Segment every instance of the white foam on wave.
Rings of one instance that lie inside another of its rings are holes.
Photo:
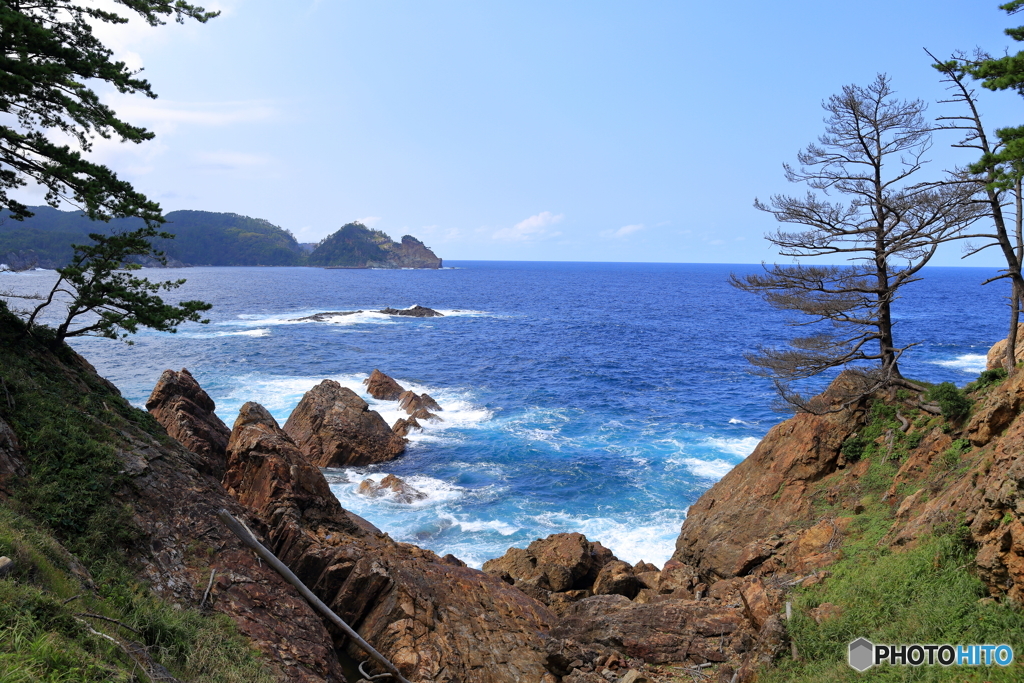
[[[672,556],[681,525],[686,515],[683,509],[663,509],[647,515],[641,519],[577,516],[562,512],[546,513],[533,519],[541,525],[551,529],[550,533],[577,531],[584,534],[590,541],[598,541],[613,552],[619,559],[632,564],[642,560],[661,566]]]
[[[731,470],[735,464],[720,459],[706,460],[688,457],[670,459],[669,462],[682,465],[695,476],[708,479],[718,480]]]
[[[241,405],[249,401],[261,403],[282,425],[304,394],[325,379],[332,379],[345,386],[360,385],[361,375],[342,375],[311,377],[271,376],[255,374],[249,374],[234,378],[234,384],[215,398],[218,406],[217,413],[227,424],[232,424]]]
[[[747,421],[737,418],[730,418],[728,422],[730,424],[736,424],[748,426],[756,426],[759,422],[753,422]]]
[[[732,438],[720,438],[712,437],[704,439],[703,443],[717,450],[734,456],[738,456],[744,458],[752,453],[760,441],[759,437],[752,437]]]
[[[399,505],[407,509],[429,507],[447,504],[464,498],[467,492],[465,488],[445,481],[424,475],[409,475],[401,477],[407,485],[424,494],[425,498],[407,503],[399,503],[395,501],[397,495],[389,491],[382,496],[373,498],[358,493],[359,484],[367,478],[379,484],[389,473],[382,471],[371,472],[364,468],[345,468],[340,470],[327,470],[325,473],[332,490],[346,508],[350,507],[357,513],[382,504]]]
[[[234,331],[217,331],[208,333],[196,332],[179,333],[179,336],[190,338],[213,338],[237,336],[241,336],[257,338],[262,337],[267,337],[271,335],[271,331],[265,327],[257,329]]]
[[[349,326],[359,324],[395,324],[391,316],[374,311],[364,310],[360,312],[336,311],[328,311],[311,309],[292,312],[275,314],[240,314],[236,320],[220,321],[217,325],[234,326],[273,326],[323,324]],[[338,315],[327,315],[321,320],[301,320],[314,315],[323,315],[328,313],[338,313]]]
[[[945,367],[966,372],[973,372],[980,373],[986,369],[987,361],[987,356],[982,354],[965,354],[951,360],[931,361],[931,363]]]
[[[441,515],[441,518],[447,520],[451,526],[456,526],[466,533],[496,532],[502,536],[509,536],[514,534],[520,530],[520,527],[508,523],[500,520],[472,520],[461,518],[455,515]]]

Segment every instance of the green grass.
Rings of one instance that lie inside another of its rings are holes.
[[[119,491],[129,492],[133,483],[123,472],[117,449],[130,447],[130,434],[168,438],[149,414],[132,407],[93,373],[82,371],[72,353],[66,348],[53,354],[19,333],[21,324],[0,306],[0,414],[15,430],[30,471],[12,485],[13,497],[0,506],[0,553],[15,560],[15,572],[0,581],[0,683],[20,681],[141,681],[135,665],[117,645],[91,633],[89,629],[141,643],[153,658],[183,680],[208,683],[268,683],[276,679],[228,617],[173,607],[135,580],[129,550],[144,539],[132,521],[132,509],[114,495]],[[98,615],[121,622],[124,626],[84,614]]]

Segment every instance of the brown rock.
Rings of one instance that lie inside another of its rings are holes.
[[[807,488],[835,471],[839,465],[840,452],[843,442],[860,427],[862,412],[855,405],[849,409],[823,416],[800,414],[772,428],[751,455],[729,472],[690,508],[682,527],[673,558],[696,568],[702,574],[723,578],[745,574],[767,560],[775,551],[768,539],[775,531],[788,529],[794,522],[811,519],[814,513]],[[845,372],[833,383],[833,387],[842,387],[846,376]]]
[[[391,499],[395,502],[407,504],[426,499],[428,495],[409,485],[394,474],[389,474],[378,483],[370,479],[363,480],[358,489],[358,493],[370,497],[382,497],[391,492]]]
[[[502,557],[484,563],[484,572],[500,575],[506,572],[518,585],[526,584],[554,592],[561,592],[573,589],[587,589],[592,586],[603,566],[616,558],[599,543],[588,541],[584,535],[575,532],[557,534],[533,541],[526,550],[512,548]]]
[[[990,349],[987,354],[987,358],[986,369],[990,370],[1004,367],[1003,363],[1005,358],[1007,341],[1005,338],[996,342]],[[1024,358],[1024,327],[1024,323],[1018,323],[1017,338],[1017,345],[1015,351],[1016,360],[1019,364]]]
[[[640,582],[634,574],[633,569],[628,563],[616,560],[606,564],[600,571],[593,585],[593,594],[618,594],[633,600],[641,588]]]
[[[428,394],[419,395],[411,391],[405,391],[399,397],[399,407],[403,409],[410,415],[417,417],[423,416],[427,419],[434,417],[429,411],[432,410],[441,411],[442,409],[438,403]]]
[[[163,372],[146,403],[146,408],[165,429],[169,436],[176,439],[199,458],[195,463],[198,469],[219,479],[223,476],[226,464],[226,449],[231,432],[215,413],[215,403],[186,369],[176,372],[167,369]]]
[[[392,431],[397,435],[404,438],[414,429],[418,430],[422,430],[422,427],[416,419],[416,418],[410,416],[409,418],[399,418],[393,426]]]
[[[378,413],[370,410],[368,404],[351,391],[332,380],[325,380],[304,395],[284,426],[284,430],[299,447],[308,460],[319,467],[357,466],[390,461],[405,451],[405,440],[391,430]]]
[[[466,567],[454,558],[442,559],[430,551],[365,532],[352,524],[330,491],[319,469],[311,464],[267,412],[254,403],[245,405],[232,433],[226,484],[268,527],[268,545],[322,599],[411,680],[476,681],[483,683],[509,683],[522,680],[541,680],[545,657],[541,635],[555,619],[546,607],[496,578]],[[336,646],[345,648],[351,656],[364,656],[339,633]]]
[[[367,388],[368,393],[376,399],[381,400],[397,400],[400,395],[406,390],[394,380],[394,379],[375,368],[368,378],[363,381]]]
[[[700,602],[672,600],[643,604],[639,604],[617,595],[598,595],[576,603],[550,631],[553,644],[549,645],[549,668],[556,674],[565,669],[567,663],[562,661],[567,653],[599,649],[612,643],[628,657],[636,657],[653,664],[684,661],[688,657],[699,657],[703,661],[726,661],[737,656],[732,646],[740,634],[750,630],[750,625],[739,609]],[[568,643],[572,643],[576,650],[569,648]]]

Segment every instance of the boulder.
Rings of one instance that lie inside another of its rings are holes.
[[[367,388],[368,393],[377,400],[397,400],[405,390],[392,378],[375,368],[368,378],[363,381]]]
[[[469,568],[453,557],[441,558],[429,551],[379,535],[369,534],[352,524],[328,487],[323,476],[261,406],[246,403],[235,424],[229,447],[229,468],[225,480],[230,492],[266,526],[267,544],[312,590],[412,681],[503,683],[542,680],[546,655],[542,635],[555,620],[549,609],[497,578]],[[365,659],[365,655],[339,634],[335,643],[351,656]]]
[[[224,474],[226,463],[226,449],[231,431],[215,413],[215,403],[186,369],[176,372],[167,369],[163,372],[146,403],[146,408],[163,427],[172,438],[176,439],[198,458],[195,462],[197,468],[220,479]]]
[[[284,426],[284,430],[298,446],[309,461],[319,467],[360,466],[389,461],[402,454],[405,449],[405,439],[394,433],[378,413],[370,410],[368,404],[352,391],[331,380],[325,380],[304,395]]]
[[[553,592],[590,589],[602,568],[617,558],[599,543],[588,541],[584,535],[574,532],[554,534],[546,538],[533,541],[526,549],[512,548],[503,556],[486,562],[483,567],[484,571],[500,576],[506,574],[519,586],[527,585]]]
[[[422,427],[415,417],[410,416],[409,418],[399,418],[392,427],[392,431],[397,435],[404,438],[414,429],[418,430],[422,430]]]
[[[414,317],[443,317],[443,314],[435,310],[418,305],[405,309],[386,308],[379,311],[381,314]]]
[[[370,479],[363,480],[358,489],[358,493],[372,498],[388,496],[395,502],[407,504],[426,499],[428,495],[411,486],[398,477],[389,473],[385,478],[378,483]]]
[[[986,369],[990,370],[1004,367],[1003,363],[1005,359],[1007,339],[1005,338],[996,342],[988,351],[987,356]],[[1017,334],[1017,340],[1015,353],[1017,364],[1024,360],[1024,323],[1018,323]]]
[[[593,584],[592,590],[595,595],[608,594],[615,594],[624,596],[632,600],[642,587],[640,582],[634,574],[633,569],[628,563],[614,559],[603,566]]]
[[[433,398],[426,394],[419,395],[411,391],[404,391],[398,396],[399,407],[404,410],[410,415],[417,416],[417,413],[431,415],[428,411],[433,410],[441,411],[442,409]]]

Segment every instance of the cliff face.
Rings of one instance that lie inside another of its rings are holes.
[[[1007,381],[968,393],[975,400],[969,419],[954,423],[923,409],[919,401],[894,391],[870,397],[861,403],[831,415],[798,415],[774,427],[751,454],[691,506],[678,539],[674,559],[694,566],[708,580],[746,575],[807,574],[839,560],[838,545],[852,521],[863,511],[867,494],[884,504],[889,531],[884,539],[893,547],[911,545],[928,534],[958,529],[977,550],[976,572],[993,596],[1003,596],[1024,604],[1024,500],[1019,500],[1017,490],[1024,485],[1024,417],[1024,372],[1019,371]],[[863,459],[851,457],[867,446],[872,455]]]

